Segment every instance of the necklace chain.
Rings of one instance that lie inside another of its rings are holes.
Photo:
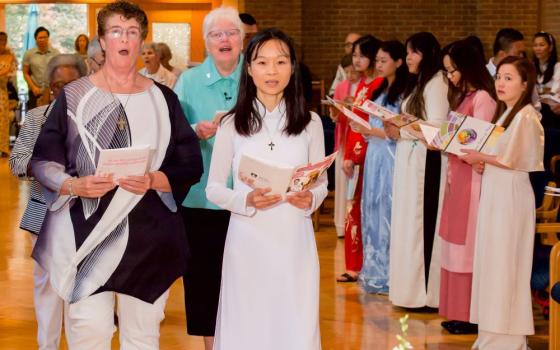
[[[282,116],[280,116],[278,121],[272,134],[271,133],[266,124],[266,122],[263,117],[263,127],[264,127],[268,137],[270,141],[268,145],[266,146],[269,146],[271,151],[273,151],[274,146],[276,146],[276,145],[273,140],[275,138],[274,137],[278,131],[278,129],[282,120]]]
[[[104,69],[101,69],[104,80],[107,85],[108,88],[112,98],[115,104],[119,103],[118,104],[122,106],[123,112],[126,116],[126,107],[130,98],[132,94],[128,94],[126,99],[124,105],[119,101],[118,102],[117,100],[106,77]],[[117,123],[119,130],[124,130],[124,126],[126,125],[126,119],[124,115],[119,115],[119,117]]]

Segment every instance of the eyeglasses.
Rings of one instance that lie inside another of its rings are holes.
[[[126,31],[122,28],[120,27],[112,27],[107,30],[107,33],[110,38],[114,39],[118,39],[122,37],[125,32],[126,32],[128,40],[138,40],[140,37],[140,30],[137,28],[133,27],[126,29]]]
[[[447,76],[452,76],[456,71],[457,73],[457,69],[453,69],[452,71],[447,71],[445,68],[444,70],[443,68],[442,73]]]
[[[215,41],[219,41],[223,39],[225,37],[229,38],[234,37],[240,35],[240,30],[238,29],[229,29],[231,30],[217,31],[213,31],[208,33],[207,37],[212,40]]]

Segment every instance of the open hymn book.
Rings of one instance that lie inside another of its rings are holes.
[[[240,162],[238,173],[238,178],[253,189],[258,188],[271,188],[271,194],[284,194],[288,192],[298,192],[307,190],[313,187],[321,175],[331,166],[335,159],[337,152],[334,153],[313,164],[303,165],[299,167],[294,167],[272,161],[246,155],[242,155]]]
[[[104,149],[100,150],[99,157],[95,174],[98,175],[105,175],[112,174],[114,181],[127,176],[140,176],[145,174],[148,168],[150,160],[151,152],[149,145],[142,145],[125,148],[111,149]]]
[[[418,121],[417,123],[410,125],[407,129],[410,133],[425,141],[429,145],[446,152],[458,155],[465,155],[460,149],[469,149],[477,151],[488,150],[494,147],[505,128],[491,123],[452,111],[449,114],[447,120],[439,125],[435,125],[425,121]]]

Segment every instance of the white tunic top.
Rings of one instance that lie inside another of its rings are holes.
[[[389,285],[389,298],[394,305],[405,307],[439,307],[440,243],[440,238],[438,234],[434,235],[430,267],[425,267],[424,261],[424,225],[423,221],[424,209],[424,181],[427,150],[423,143],[415,139],[405,131],[401,129],[401,139],[397,142],[393,186],[393,199],[391,223]],[[447,95],[448,85],[439,71],[426,85],[423,92],[426,119],[430,121],[441,122],[446,120],[449,109]],[[443,197],[443,190],[446,179],[446,157],[442,156],[441,166],[440,187],[438,210],[438,217],[435,232],[439,232],[439,214]],[[402,105],[402,110],[406,110],[409,100],[407,98]],[[426,283],[425,268],[429,268],[428,283]]]
[[[206,192],[208,199],[224,209],[232,211],[225,247],[222,276],[222,282],[214,345],[214,350],[276,350],[297,349],[320,350],[319,317],[319,267],[315,239],[310,215],[321,203],[328,193],[325,173],[312,190],[313,200],[312,209],[305,211],[285,202],[260,211],[246,205],[247,194],[252,190],[237,177],[240,159],[243,154],[294,166],[318,161],[324,157],[324,139],[321,119],[315,114],[305,130],[298,136],[288,136],[281,132],[285,123],[285,106],[282,102],[271,112],[265,111],[263,106],[259,105],[264,124],[260,131],[247,138],[236,133],[232,117],[224,121],[218,130],[214,147]],[[226,188],[226,180],[231,173],[234,179],[233,189]],[[272,151],[268,145],[272,140],[275,145]]]
[[[534,196],[527,172],[543,170],[543,156],[544,134],[536,110],[529,104],[517,113],[491,153],[497,155],[497,161],[511,169],[506,169],[487,164],[483,174],[477,228],[472,288],[471,313],[471,322],[478,324],[480,331],[511,335],[528,335],[534,333],[530,285],[535,224],[535,209]],[[509,111],[508,109],[496,124],[502,124]]]

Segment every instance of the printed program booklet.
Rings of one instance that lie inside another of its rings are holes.
[[[396,126],[400,128],[407,125],[412,124],[420,119],[410,114],[404,112],[399,114],[395,113],[384,107],[370,100],[366,100],[361,106],[356,106],[354,107],[363,112],[378,118],[384,121],[391,123]]]
[[[452,111],[448,116],[448,120],[442,123],[439,127],[425,123],[418,123],[414,125],[419,127],[426,143],[431,146],[442,150],[442,151],[458,155],[465,155],[460,149],[469,149],[479,151],[486,149],[490,149],[495,146],[497,141],[503,132],[504,128],[491,123]]]
[[[149,145],[143,145],[126,148],[110,149],[104,149],[100,151],[99,157],[95,174],[98,175],[112,174],[114,181],[127,176],[140,176],[145,174],[148,168],[151,152]]]
[[[357,108],[357,105],[352,105],[346,104],[340,101],[336,101],[328,96],[326,96],[327,100],[322,100],[327,102],[326,103],[335,107],[343,113],[349,120],[353,121],[367,129],[371,129],[371,126],[368,121],[365,120],[356,114],[350,109],[344,106],[352,108]]]
[[[556,104],[560,103],[560,95],[542,94],[539,98],[542,103],[549,104]]]
[[[238,176],[240,180],[252,188],[271,188],[271,194],[284,194],[288,192],[296,192],[308,190],[313,187],[321,175],[331,166],[335,159],[337,151],[316,163],[298,167],[294,167],[283,164],[246,155],[242,155],[239,167]]]

